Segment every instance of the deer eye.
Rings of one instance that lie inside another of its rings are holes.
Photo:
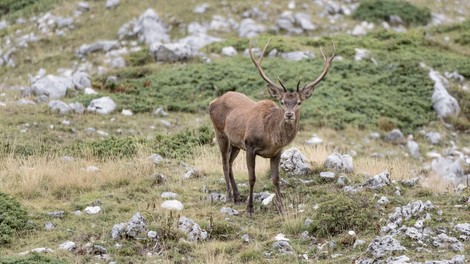
[[[297,104],[297,105],[301,105],[303,103],[299,101]]]
[[[279,102],[281,103],[279,104],[284,105],[284,102],[282,101]]]

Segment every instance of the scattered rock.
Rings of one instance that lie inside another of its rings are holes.
[[[121,0],[107,0],[106,3],[105,7],[108,9],[116,8],[119,5],[120,1]]]
[[[385,171],[367,180],[363,185],[363,187],[374,190],[377,190],[385,186],[391,185],[390,174],[388,171]]]
[[[240,214],[239,213],[237,210],[227,207],[222,207],[220,211],[223,214],[227,214],[232,216],[236,216]]]
[[[442,138],[441,134],[437,132],[428,132],[427,134],[426,132],[426,137],[429,143],[435,145],[439,144],[441,142]]]
[[[458,239],[454,237],[450,237],[443,233],[437,236],[432,238],[433,242],[432,243],[435,247],[442,248],[448,248],[456,252],[463,252],[464,250],[464,245]]]
[[[88,214],[91,215],[97,214],[101,212],[101,207],[99,206],[89,206],[91,207],[86,207],[83,211]]]
[[[174,199],[177,198],[178,195],[176,193],[172,192],[163,192],[160,197],[163,198],[167,199],[168,198]]]
[[[282,240],[281,241],[277,241],[273,243],[272,247],[276,250],[278,251],[278,253],[285,255],[291,255],[295,254],[295,252],[294,250],[289,243],[289,242]]]
[[[91,104],[87,107],[87,111],[91,112],[95,112],[103,115],[108,114],[114,111],[117,107],[113,100],[109,97],[103,97],[95,99],[94,99],[89,103]]]
[[[402,144],[406,142],[402,132],[398,129],[393,129],[393,130],[389,132],[385,135],[384,140],[393,144]]]
[[[385,236],[383,237],[376,237],[369,245],[366,251],[366,253],[372,256],[377,259],[377,258],[381,258],[394,253],[395,252],[406,251],[405,247],[401,246],[400,242],[395,239],[391,236]]]
[[[228,57],[232,57],[237,55],[237,52],[235,48],[231,46],[227,47],[222,48],[221,55]]]
[[[192,242],[202,241],[206,239],[207,239],[208,233],[204,230],[196,223],[190,219],[183,216],[182,215],[178,221],[178,228],[182,231],[186,233],[188,237],[188,240]]]
[[[438,116],[443,117],[457,116],[460,112],[460,107],[456,99],[449,94],[447,90],[448,86],[448,82],[446,78],[442,76],[439,72],[429,68],[422,63],[421,66],[429,69],[429,76],[434,82],[434,89],[432,97],[433,107],[436,112],[437,112]]]
[[[220,202],[218,201],[225,203],[226,201],[226,196],[225,194],[215,193],[217,192],[213,192],[209,194],[208,193],[207,199],[212,202]]]
[[[190,46],[186,44],[178,43],[169,43],[167,44],[155,43],[150,46],[150,52],[155,60],[163,62],[169,62],[186,61],[194,57],[194,55]]]
[[[329,180],[334,180],[335,178],[335,173],[333,172],[320,172],[319,176],[324,179]]]
[[[176,200],[165,200],[161,205],[162,208],[167,209],[173,211],[180,211],[184,209],[184,207],[182,203],[180,201]]]
[[[303,176],[311,173],[312,172],[310,168],[306,157],[296,148],[291,148],[286,150],[281,154],[280,165],[281,169],[286,172],[290,176]]]
[[[67,241],[63,243],[58,246],[58,249],[68,251],[72,251],[76,249],[76,244],[74,242],[70,241]]]
[[[457,186],[461,183],[465,183],[466,179],[465,175],[461,166],[461,160],[457,159],[454,161],[449,158],[438,157],[432,161],[431,166],[433,171],[438,175],[444,179]]]
[[[257,23],[253,20],[254,19],[248,18],[241,20],[238,31],[239,37],[243,37],[250,38],[254,37],[264,32],[266,28],[262,25]]]
[[[327,158],[324,163],[324,167],[328,169],[332,169],[336,171],[349,173],[353,171],[353,160],[351,156],[349,155],[342,155],[338,153],[331,153]]]
[[[100,51],[105,52],[107,52],[113,49],[115,49],[119,47],[119,42],[115,40],[102,40],[91,44],[83,44],[76,52],[77,56],[80,57],[84,57],[91,53]]]

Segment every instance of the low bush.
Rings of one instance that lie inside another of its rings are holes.
[[[395,15],[401,18],[405,25],[410,26],[427,25],[431,19],[431,11],[427,8],[421,8],[403,0],[362,0],[358,8],[353,12],[353,18],[357,20],[375,22],[386,21],[390,21],[390,16]]]
[[[321,198],[322,201],[316,213],[315,219],[311,226],[311,230],[316,236],[321,237],[333,236],[348,230],[354,230],[355,232],[370,231],[375,232],[374,227],[379,218],[378,210],[376,207],[376,202],[367,194],[352,194],[338,193],[336,194],[330,194]]]
[[[27,225],[28,220],[28,216],[26,211],[19,202],[10,196],[4,193],[0,192],[0,245],[9,243],[13,238],[16,232],[23,230]]]
[[[58,259],[36,253],[33,253],[29,255],[24,257],[16,257],[0,258],[0,263],[3,264],[67,264],[68,262],[64,260],[60,259]]]

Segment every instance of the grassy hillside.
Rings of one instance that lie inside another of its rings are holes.
[[[444,8],[440,2],[416,1],[360,1],[364,5],[351,16],[342,16],[334,22],[316,2],[297,3],[291,11],[308,11],[318,29],[299,36],[287,36],[270,30],[252,39],[255,47],[261,47],[272,37],[267,53],[276,48],[280,52],[311,51],[316,58],[291,62],[277,57],[263,59],[263,69],[274,80],[278,75],[292,91],[300,76],[305,83],[313,80],[323,69],[320,46],[329,54],[333,42],[337,49],[337,56],[326,78],[317,86],[313,96],[302,105],[301,130],[291,146],[297,147],[307,158],[313,172],[300,179],[281,173],[285,215],[278,215],[274,206],[255,203],[255,217],[249,218],[244,212],[246,205],[220,202],[207,197],[213,192],[224,194],[225,188],[219,151],[207,112],[209,102],[228,91],[239,91],[256,100],[268,98],[268,93],[251,60],[243,54],[250,39],[237,37],[236,31],[218,33],[224,40],[203,48],[211,62],[195,59],[181,63],[156,63],[143,45],[140,51],[125,55],[127,67],[91,76],[96,95],[68,95],[63,102],[81,102],[86,106],[95,97],[110,96],[119,107],[110,115],[84,114],[59,115],[51,112],[46,104],[19,106],[15,102],[21,98],[19,88],[30,85],[28,76],[43,68],[50,74],[58,74],[61,69],[75,69],[87,62],[95,69],[103,64],[104,54],[94,54],[86,59],[77,58],[75,52],[83,44],[105,39],[116,39],[120,26],[153,7],[169,27],[172,40],[188,35],[186,27],[192,21],[207,23],[215,14],[240,19],[246,11],[268,27],[274,24],[287,3],[275,0],[266,5],[264,1],[140,1],[122,0],[118,8],[106,10],[103,1],[87,1],[92,10],[76,17],[77,2],[56,0],[20,1],[0,0],[0,15],[11,25],[0,31],[0,43],[7,43],[7,38],[35,32],[40,38],[14,53],[15,67],[0,67],[0,110],[0,208],[7,208],[0,212],[0,263],[190,263],[349,263],[366,256],[367,246],[380,231],[396,208],[417,200],[432,201],[434,207],[425,226],[458,237],[454,224],[470,222],[469,187],[457,193],[450,183],[437,176],[430,170],[433,154],[466,155],[470,136],[470,93],[461,88],[470,77],[470,20],[438,26],[428,26],[430,12],[448,11],[448,16],[459,16],[459,1],[449,1]],[[354,172],[341,174],[349,180],[348,185],[360,186],[370,177],[387,170],[391,173],[392,184],[379,190],[365,190],[355,194],[345,193],[340,184],[319,177],[326,157],[333,152],[352,154],[354,161]],[[421,63],[441,72],[457,72],[466,79],[463,83],[451,79],[449,91],[458,101],[462,111],[459,116],[440,121],[432,107],[433,83]],[[463,240],[464,252],[435,248],[429,239],[424,246],[409,237],[401,237],[401,243],[409,249],[405,254],[416,262],[451,259],[458,253],[470,260],[470,244]],[[16,19],[43,15],[47,10],[55,15],[75,17],[74,27],[61,35],[40,35],[36,23],[15,24]],[[149,229],[157,232],[158,240],[149,239],[145,233],[140,239],[111,239],[111,230],[115,224],[129,221],[136,212],[141,212]],[[412,159],[405,145],[396,145],[368,136],[372,132],[379,132],[381,137],[393,128],[398,128],[419,143],[421,158]],[[192,243],[178,227],[179,216],[191,218],[209,233],[207,241]],[[268,160],[257,158],[255,192],[273,192]],[[248,195],[248,180],[244,152],[234,162],[234,173],[242,195]],[[384,11],[397,10],[408,28],[404,33],[383,30],[380,24],[390,18]],[[161,194],[172,191],[185,206],[182,212],[171,212],[159,206],[166,200]],[[363,20],[374,21],[377,26],[366,35],[355,37],[347,33]],[[272,246],[278,233],[285,234],[295,254],[282,254]],[[444,139],[436,145],[429,144],[424,133],[429,131],[439,132]],[[221,48],[232,45],[240,54],[232,58],[220,56]],[[49,254],[18,254],[38,247],[47,247],[55,251]],[[57,247],[66,240],[76,242],[76,250],[64,252]],[[194,14],[192,9],[203,2],[211,6],[204,14]],[[370,57],[356,62],[356,49],[368,49]],[[221,207],[230,207],[241,212],[237,217],[220,213]],[[102,211],[96,215],[88,215],[82,210],[99,204]],[[320,145],[304,144],[313,134],[325,141]],[[418,176],[420,184],[411,187],[399,182]],[[165,160],[157,165],[148,156],[159,153]],[[91,245],[104,247],[112,259],[108,259]],[[377,201],[383,195],[391,201],[388,205],[378,206]],[[188,180],[182,177],[192,167],[198,172]],[[152,113],[160,106],[170,115],[159,116]],[[416,225],[417,217],[402,222],[407,226]],[[118,82],[110,84],[105,81],[110,76],[117,76]],[[63,210],[63,217],[57,218],[48,213]],[[122,109],[132,110],[133,116],[120,115]],[[257,16],[253,8],[261,9],[267,16]],[[356,240],[364,240],[365,244],[354,246]],[[464,165],[464,173],[469,175],[468,165]],[[11,218],[2,218],[2,213],[7,212]],[[425,247],[425,251],[414,250],[419,246]]]

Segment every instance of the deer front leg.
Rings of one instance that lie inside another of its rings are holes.
[[[273,183],[275,190],[275,202],[274,202],[277,209],[280,214],[283,214],[283,207],[279,183],[279,165],[280,161],[281,153],[278,153],[278,154],[270,159],[270,163],[272,178]]]
[[[249,185],[250,185],[248,202],[247,211],[249,217],[252,217],[253,213],[253,191],[254,185],[256,181],[255,170],[255,160],[256,156],[255,151],[251,149],[247,149],[246,152],[246,158],[249,177]]]
[[[240,150],[240,149],[233,146],[231,146],[231,150],[229,162],[229,174],[230,182],[232,187],[233,195],[233,200],[235,204],[237,204],[241,202],[241,198],[239,192],[234,178],[232,166],[234,161],[238,154]]]
[[[217,134],[217,140],[220,149],[224,175],[226,184],[227,194],[226,200],[229,201],[233,199],[231,186],[230,185],[230,174],[231,168],[229,160],[230,156],[230,147],[229,142],[226,136],[219,134]]]

